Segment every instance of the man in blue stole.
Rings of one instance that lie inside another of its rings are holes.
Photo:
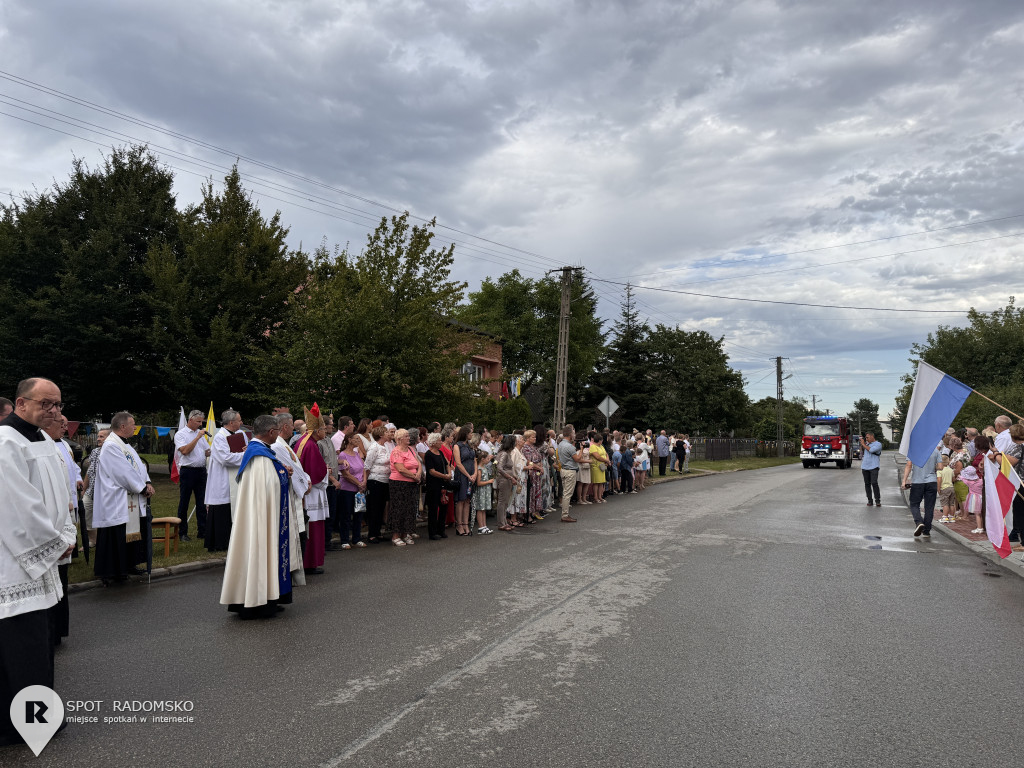
[[[271,416],[258,416],[253,423],[254,438],[246,448],[237,474],[238,484],[234,521],[231,531],[220,603],[244,618],[273,615],[292,600],[291,574],[293,554],[290,550],[289,469],[279,462],[270,448],[277,438],[277,420]]]

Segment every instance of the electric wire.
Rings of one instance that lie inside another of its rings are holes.
[[[637,285],[636,289],[693,296],[703,298],[710,298],[722,300],[781,305],[834,309],[901,313],[946,314],[957,314],[962,315],[967,310],[937,310],[898,308],[887,308],[841,305],[832,305],[812,303],[748,298],[716,295],[699,293],[674,289]],[[606,283],[618,285],[627,285],[616,281],[604,280],[594,277],[593,279]]]
[[[400,208],[330,185],[318,180],[277,166],[161,126],[142,119],[60,91],[0,69],[0,78],[5,79],[17,84],[135,124],[184,141],[201,146],[210,150],[246,161],[267,169],[369,204],[400,214],[408,212]],[[532,257],[548,265],[553,263],[550,258],[534,252],[505,244],[448,225],[437,223],[437,227],[488,243],[524,256]],[[410,217],[426,223],[431,220],[424,217],[409,213]]]
[[[618,276],[612,279],[622,279],[634,277],[657,276],[670,272],[698,269],[713,269],[738,264],[756,262],[779,258],[818,252],[826,250],[872,244],[896,239],[983,225],[1024,217],[1024,212],[1007,216],[987,219],[961,224],[884,237],[788,252],[776,254],[769,254],[749,259],[734,260],[719,264],[708,264],[704,263],[677,267],[651,272]],[[702,262],[725,258],[725,255],[701,260]]]

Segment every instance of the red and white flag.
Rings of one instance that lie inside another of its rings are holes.
[[[986,456],[984,464],[986,532],[997,553],[1003,558],[1008,557],[1012,551],[1005,522],[1005,518],[1012,506],[1014,497],[1021,487],[1021,480],[1005,456],[1000,455],[1000,463],[993,461]]]
[[[175,448],[173,455],[170,477],[171,481],[175,483],[179,483],[178,457],[179,453]],[[179,419],[178,430],[181,430],[185,428],[187,424],[184,412],[183,406],[181,406]]]

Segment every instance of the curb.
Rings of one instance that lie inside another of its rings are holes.
[[[1014,552],[1006,558],[1000,558],[988,540],[980,541],[973,541],[957,533],[941,523],[933,522],[933,528],[979,557],[1003,568],[1013,573],[1019,577],[1024,578],[1024,562],[1022,562],[1022,553]]]
[[[933,529],[937,530],[952,541],[956,542],[972,553],[993,564],[998,565],[1024,579],[1024,564],[1021,553],[1014,552],[1006,558],[1000,558],[988,540],[980,541],[973,541],[955,532],[943,524],[933,520]],[[901,484],[902,470],[907,458],[901,462],[901,454],[897,453],[894,457],[898,485],[904,502],[909,510],[910,506],[907,494]]]
[[[129,582],[147,584],[150,580],[154,581],[178,575],[210,569],[216,567],[221,567],[226,563],[226,558],[214,558],[207,560],[195,561],[183,563],[167,567],[153,569],[149,579],[145,576],[129,576]],[[68,594],[83,592],[103,586],[102,580],[93,580],[69,585],[67,590]]]

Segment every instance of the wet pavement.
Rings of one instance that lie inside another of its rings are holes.
[[[213,571],[72,596],[72,636],[57,654],[58,691],[64,698],[101,700],[107,717],[115,700],[188,700],[194,723],[71,724],[36,760],[26,749],[0,752],[1,765],[471,766],[733,766],[747,762],[770,765],[984,765],[1007,760],[1017,742],[1016,693],[1024,682],[1018,651],[1024,583],[942,535],[917,540],[893,478],[883,478],[883,508],[865,507],[859,471],[793,466],[660,483],[643,493],[580,509],[576,525],[550,518],[528,533],[504,534],[328,553],[327,573],[296,592],[296,602],[273,620],[242,622],[217,605],[221,573]]]

